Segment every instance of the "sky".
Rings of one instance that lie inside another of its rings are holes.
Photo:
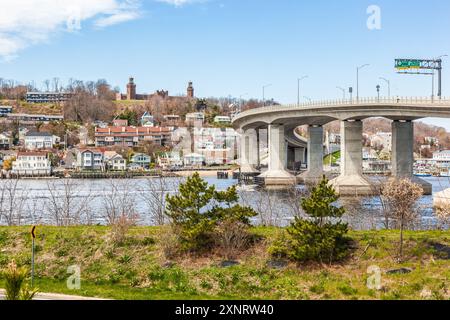
[[[370,0],[169,0],[0,0],[0,78],[16,80],[23,83],[34,81],[37,87],[44,88],[43,81],[57,76],[66,84],[70,78],[84,80],[106,79],[113,87],[119,86],[123,92],[129,76],[134,76],[138,93],[150,93],[160,89],[169,90],[171,95],[184,94],[188,81],[193,81],[197,97],[237,97],[262,99],[262,87],[271,84],[266,89],[266,98],[285,103],[297,103],[297,79],[308,75],[301,83],[301,101],[342,98],[342,92],[337,87],[356,87],[356,66],[370,64],[360,72],[360,96],[376,96],[376,84],[381,85],[381,95],[387,95],[387,85],[380,77],[391,80],[391,94],[395,96],[431,96],[433,79],[429,76],[397,74],[394,68],[395,58],[433,58],[450,53],[450,18],[450,2],[446,0]],[[450,96],[450,58],[443,57],[443,96]],[[425,121],[450,129],[450,120],[428,119]]]

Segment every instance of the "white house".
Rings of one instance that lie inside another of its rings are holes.
[[[200,126],[204,123],[205,119],[205,114],[201,112],[197,112],[193,113],[188,113],[186,116],[186,123],[187,125]]]
[[[125,171],[127,167],[127,164],[125,159],[121,155],[114,151],[105,151],[104,154],[104,162],[106,163],[109,170],[118,171]]]
[[[376,148],[381,148],[386,151],[391,153],[392,149],[392,133],[388,132],[378,132],[370,138],[371,146],[371,147]]]
[[[158,166],[163,168],[174,167],[179,167],[183,166],[183,160],[181,156],[181,153],[176,151],[170,151],[172,152],[167,152],[160,155],[157,160],[158,162]]]
[[[19,175],[51,175],[51,163],[46,152],[19,152],[16,159],[12,165],[12,173]]]
[[[9,134],[5,133],[1,133],[0,136],[0,149],[5,150],[9,150],[13,143],[13,139],[12,138]]]
[[[142,116],[141,119],[141,125],[144,127],[154,127],[155,121],[154,123],[154,118],[150,113],[146,111]]]
[[[214,122],[220,124],[230,124],[231,122],[231,118],[228,116],[217,116],[214,118]]]
[[[200,154],[192,153],[185,156],[184,157],[184,165],[188,167],[201,167],[205,162],[205,156]]]
[[[49,133],[43,132],[29,132],[27,133],[26,133],[24,138],[25,142],[25,148],[28,150],[49,149],[53,148],[54,145],[60,143],[60,138]]]
[[[438,167],[450,168],[450,150],[442,150],[444,151],[434,152],[433,155],[433,162],[435,162]]]
[[[79,170],[100,170],[104,171],[105,167],[104,151],[99,148],[87,148],[85,149],[81,149],[77,150],[77,155],[76,168]]]

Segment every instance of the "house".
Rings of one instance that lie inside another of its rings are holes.
[[[20,176],[47,176],[51,174],[51,163],[46,152],[19,152],[17,155],[17,160],[13,161],[12,168],[12,173]]]
[[[450,150],[441,150],[443,151],[434,152],[433,155],[433,161],[436,165],[437,167],[444,168],[450,168]]]
[[[178,167],[182,167],[183,165],[183,160],[181,156],[181,153],[176,151],[173,151],[169,152],[165,152],[158,156],[158,166],[164,168]]]
[[[114,119],[113,122],[113,126],[118,127],[124,127],[128,126],[128,120],[124,119]]]
[[[231,122],[231,118],[228,116],[217,116],[214,118],[214,122],[218,124],[230,124]]]
[[[49,133],[45,132],[29,132],[25,134],[25,147],[27,150],[48,149],[52,149],[55,144],[59,144],[60,142],[60,138]]]
[[[26,97],[26,101],[29,103],[58,103],[66,101],[70,99],[71,99],[74,94],[69,92],[27,92]]]
[[[183,157],[184,163],[184,165],[188,167],[200,167],[204,165],[205,163],[205,156],[200,154],[194,153],[192,153],[187,155]]]
[[[132,156],[130,162],[133,164],[137,164],[140,168],[145,169],[149,169],[150,167],[151,162],[151,158],[149,155],[141,153],[137,153]]]
[[[123,156],[113,151],[108,151],[104,153],[104,155],[105,161],[109,170],[118,171],[124,171],[127,169],[127,165],[126,161],[123,157]]]
[[[140,121],[142,126],[145,127],[154,127],[154,118],[150,113],[146,111],[142,116]]]
[[[86,148],[77,150],[77,155],[76,166],[77,170],[83,171],[84,170],[99,170],[104,171],[105,167],[104,150],[100,148]]]
[[[371,147],[377,149],[384,150],[387,152],[391,152],[392,150],[392,133],[388,132],[378,132],[370,138]]]
[[[171,137],[173,128],[167,127],[142,127],[120,126],[112,126],[114,127],[100,128],[95,128],[95,143],[96,147],[113,146],[132,147],[137,145],[142,142],[149,141],[162,146],[171,141]]]
[[[164,115],[163,117],[165,121],[172,123],[176,123],[180,122],[181,118],[179,115]]]
[[[205,114],[201,112],[196,112],[194,113],[188,113],[186,116],[186,121],[185,121],[188,126],[200,126],[204,123],[205,119]]]
[[[8,133],[1,133],[0,136],[0,149],[3,150],[9,150],[13,143],[13,139],[12,138]]]
[[[0,105],[0,117],[4,117],[8,115],[6,114],[11,114],[12,112],[13,107],[12,106]]]

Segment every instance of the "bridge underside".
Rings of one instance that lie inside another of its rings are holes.
[[[380,194],[380,184],[379,179],[371,179],[363,174],[362,147],[363,125],[362,120],[372,117],[380,117],[383,113],[378,109],[371,112],[352,111],[348,110],[344,112],[330,111],[326,114],[318,114],[320,110],[314,115],[307,113],[315,113],[307,110],[302,112],[302,116],[289,116],[289,112],[279,112],[275,115],[271,112],[257,122],[239,120],[241,128],[244,132],[241,151],[241,171],[258,175],[258,179],[268,186],[289,186],[297,183],[316,184],[324,175],[323,159],[324,155],[324,133],[323,126],[330,122],[338,120],[341,124],[341,162],[340,175],[330,182],[342,196],[360,196]],[[384,118],[392,119],[392,173],[391,178],[408,178],[421,185],[425,194],[432,194],[431,184],[418,178],[413,175],[414,120],[427,116],[414,109],[410,112],[401,112],[396,109],[384,111]],[[256,169],[260,167],[259,154],[259,130],[263,128],[268,128],[269,155],[268,171],[263,172]],[[308,125],[308,139],[302,139],[294,132],[297,126]],[[307,166],[307,170],[296,177],[295,173],[299,168]],[[441,117],[450,117],[450,106],[445,113],[439,110]]]

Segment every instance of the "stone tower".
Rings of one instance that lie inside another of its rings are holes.
[[[127,85],[127,100],[135,100],[136,98],[136,85],[134,82],[134,78],[132,77],[129,78],[129,82]]]
[[[190,98],[194,98],[194,91],[193,82],[189,82],[188,85],[187,92],[187,96]]]

